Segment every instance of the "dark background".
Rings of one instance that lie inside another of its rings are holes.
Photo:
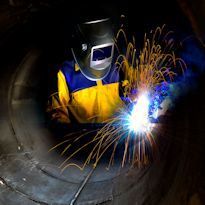
[[[19,45],[14,47],[28,48],[29,46],[36,47],[40,47],[45,49],[55,58],[51,58],[54,62],[63,60],[66,56],[66,52],[72,43],[70,37],[73,27],[73,25],[81,19],[94,15],[103,9],[116,18],[118,18],[121,14],[125,15],[124,21],[129,30],[129,34],[135,32],[135,36],[138,42],[142,42],[144,33],[149,31],[154,28],[166,24],[170,30],[174,30],[182,38],[190,34],[193,30],[201,34],[203,34],[203,27],[196,25],[198,15],[198,11],[197,14],[196,19],[193,23],[194,8],[201,2],[194,1],[196,2],[192,10],[192,5],[185,1],[185,5],[190,9],[190,15],[187,17],[187,9],[184,5],[183,1],[159,1],[117,1],[118,0],[96,2],[94,1],[85,1],[87,2],[76,1],[70,2],[62,0],[57,1],[51,0],[36,1],[28,0],[2,0],[0,4],[0,43],[3,53],[8,49],[11,54],[11,51],[6,44],[20,43]],[[191,25],[189,19],[192,19]]]

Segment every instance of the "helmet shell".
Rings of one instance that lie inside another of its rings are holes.
[[[104,18],[106,19],[101,19],[77,24],[74,34],[74,38],[76,43],[77,44],[71,48],[73,56],[81,71],[84,76],[89,79],[95,81],[104,78],[109,72],[112,65],[113,54],[114,50],[114,35],[112,26],[111,22],[109,18]]]

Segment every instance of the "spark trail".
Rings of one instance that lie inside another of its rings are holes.
[[[84,169],[86,165],[91,164],[95,167],[97,166],[100,160],[108,151],[111,152],[108,167],[110,167],[114,162],[117,148],[123,150],[121,158],[121,165],[123,168],[127,162],[132,166],[139,166],[149,163],[150,156],[154,156],[154,152],[157,150],[157,146],[153,132],[156,127],[156,123],[153,123],[153,120],[157,120],[162,105],[169,93],[169,87],[174,81],[176,75],[181,75],[185,72],[186,66],[185,62],[175,54],[175,45],[174,41],[171,37],[172,32],[166,32],[165,26],[157,28],[149,33],[144,35],[144,42],[141,50],[137,50],[135,43],[135,39],[133,38],[132,42],[129,42],[123,29],[120,29],[116,36],[116,47],[119,53],[116,62],[116,67],[122,75],[123,79],[121,83],[121,88],[123,92],[122,98],[124,102],[124,106],[117,109],[112,118],[105,121],[103,127],[96,130],[95,134],[90,136],[91,133],[84,133],[73,140],[66,140],[56,145],[53,149],[66,143],[66,146],[62,153],[66,153],[70,147],[74,146],[84,138],[87,137],[89,140],[70,154],[66,160],[59,166],[64,170],[70,166],[76,166],[82,170]],[[91,147],[86,159],[81,166],[70,161],[76,155],[89,147]],[[118,43],[120,37],[123,37],[126,43],[126,52],[122,53],[119,48]]]

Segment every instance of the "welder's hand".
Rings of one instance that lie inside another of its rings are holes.
[[[170,111],[169,113],[171,106],[172,103],[170,98],[165,98],[165,99],[161,104],[159,110],[158,108],[157,118],[155,119],[151,119],[151,122],[154,123],[160,123],[164,121],[170,114]]]
[[[160,109],[159,109],[158,113],[158,117],[161,116],[168,114],[167,113],[167,112],[171,106],[171,102],[170,98],[165,98],[165,99],[160,106],[162,108]]]

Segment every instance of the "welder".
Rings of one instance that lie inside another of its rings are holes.
[[[52,95],[49,101],[48,112],[50,113],[51,119],[59,123],[74,124],[97,124],[106,122],[123,104],[119,94],[119,71],[115,65],[115,61],[114,58],[116,54],[115,52],[113,23],[112,19],[108,17],[100,18],[93,17],[88,20],[79,22],[76,24],[73,30],[72,39],[73,45],[71,49],[73,60],[64,62],[59,68],[57,75],[57,82],[58,92]]]

